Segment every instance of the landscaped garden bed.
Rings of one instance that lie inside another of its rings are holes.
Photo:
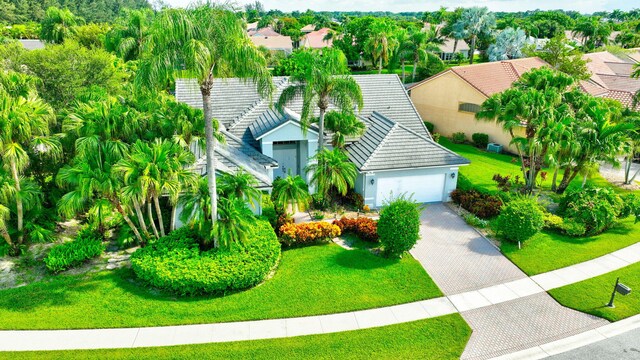
[[[436,318],[375,328],[347,332],[276,339],[195,345],[126,349],[110,349],[73,351],[0,353],[0,358],[15,359],[81,359],[101,357],[112,359],[138,359],[143,358],[166,359],[184,358],[271,359],[293,358],[298,359],[361,359],[366,357],[379,358],[400,358],[459,359],[471,334],[471,330],[459,314],[453,314]]]

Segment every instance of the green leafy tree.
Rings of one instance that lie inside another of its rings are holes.
[[[363,103],[361,89],[356,81],[349,75],[345,57],[339,49],[323,49],[322,53],[316,50],[310,53],[310,66],[302,73],[298,73],[293,76],[294,84],[286,88],[280,96],[276,105],[280,109],[297,98],[302,98],[303,103],[300,121],[305,131],[311,123],[316,106],[319,110],[318,122],[319,126],[319,135],[318,146],[321,151],[324,147],[324,139],[325,113],[331,103],[344,113],[353,111],[354,105],[361,109]]]
[[[249,202],[253,206],[260,201],[262,194],[257,188],[258,183],[254,176],[243,170],[239,170],[232,174],[226,173],[221,176],[220,175],[218,187],[221,193],[226,197],[234,197]]]
[[[308,205],[311,198],[309,193],[308,186],[302,177],[298,175],[294,176],[289,176],[280,179],[276,179],[273,184],[273,191],[272,198],[277,208],[282,209],[286,212],[297,212],[299,208],[306,208]]]
[[[382,72],[383,65],[388,63],[392,55],[395,51],[399,44],[398,40],[394,37],[395,28],[392,23],[385,19],[378,19],[369,27],[370,35],[364,46],[367,52],[371,57],[373,63],[377,65],[379,74],[383,73]]]
[[[343,196],[347,194],[348,190],[354,186],[357,175],[357,167],[348,158],[346,154],[341,150],[337,149],[330,150],[324,149],[318,152],[314,157],[312,162],[304,170],[312,173],[311,182],[316,188],[318,193],[326,199],[332,198],[334,192]]]
[[[3,167],[10,175],[11,182],[10,187],[11,198],[15,204],[15,208],[18,234],[16,241],[11,242],[14,247],[20,246],[24,239],[24,216],[26,209],[34,207],[40,198],[33,195],[40,190],[27,179],[23,178],[23,174],[31,162],[27,151],[31,148],[36,154],[49,155],[56,159],[61,155],[62,149],[60,143],[57,138],[50,136],[50,130],[56,121],[52,108],[38,97],[35,87],[36,79],[30,76],[13,72],[0,71],[0,157]]]
[[[89,49],[103,49],[105,42],[105,35],[109,30],[109,25],[105,24],[98,24],[90,23],[92,24],[80,25],[75,28],[75,33],[72,38],[76,41],[81,45]]]
[[[537,56],[548,63],[552,68],[569,75],[579,80],[587,80],[591,75],[586,66],[587,61],[582,58],[582,53],[578,50],[570,45],[564,34],[563,32],[554,37],[547,42],[540,51],[528,51],[527,56]]]
[[[136,82],[139,86],[164,88],[176,76],[196,79],[200,88],[203,104],[205,123],[206,153],[206,167],[210,198],[210,218],[213,226],[217,220],[217,204],[215,150],[217,140],[214,134],[219,124],[213,118],[211,94],[215,79],[233,76],[253,81],[262,95],[270,96],[273,90],[273,84],[264,57],[247,36],[244,23],[232,12],[224,8],[207,4],[191,9],[167,9],[157,15],[150,31],[148,44],[145,48],[136,77]],[[214,248],[219,245],[214,238]]]
[[[230,198],[220,198],[219,209],[220,213],[218,221],[214,230],[217,238],[222,246],[228,248],[235,243],[244,243],[248,238],[252,230],[252,224],[255,220],[251,211],[247,206],[243,199],[232,196]]]
[[[85,21],[82,18],[75,16],[72,12],[67,9],[61,9],[52,6],[47,9],[45,17],[41,24],[41,28],[40,39],[49,43],[53,43],[60,44],[66,39],[76,34],[76,26],[81,24]]]
[[[107,50],[113,52],[126,61],[137,60],[142,51],[144,43],[148,37],[149,27],[153,17],[153,12],[149,9],[142,9],[140,10],[125,10],[123,16],[118,19],[111,30],[106,35],[105,44]]]
[[[608,39],[612,31],[611,26],[609,23],[601,21],[600,17],[583,17],[576,25],[572,32],[573,36],[578,36],[582,39],[583,47],[588,50],[591,50],[604,45],[608,44]]]
[[[403,40],[400,44],[400,55],[401,59],[409,59],[413,64],[412,81],[416,81],[416,75],[419,62],[427,57],[427,52],[438,53],[440,50],[439,45],[444,44],[444,39],[439,35],[439,31],[434,24],[424,31],[421,29],[417,29],[413,28]],[[404,61],[403,63],[403,75],[404,73]]]
[[[454,32],[460,34],[464,34],[466,39],[470,39],[470,64],[473,64],[473,59],[479,37],[489,34],[496,27],[496,22],[494,14],[488,11],[487,7],[472,7],[464,9],[459,20],[458,20],[454,26]]]

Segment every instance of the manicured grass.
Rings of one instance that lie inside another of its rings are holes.
[[[637,290],[640,290],[640,262],[612,272],[574,284],[552,290],[549,293],[559,302],[568,307],[604,318],[611,321],[617,321],[640,313],[640,295]],[[620,281],[631,288],[632,292],[628,295],[624,296],[617,294],[615,298],[615,308],[610,308],[605,306],[609,301],[617,277],[620,277]]]
[[[63,329],[153,326],[221,322],[303,316],[343,312],[386,306],[442,296],[440,291],[417,261],[409,255],[397,261],[378,257],[365,250],[345,250],[333,243],[284,251],[279,268],[273,278],[253,289],[220,297],[204,297],[182,298],[148,289],[136,282],[133,272],[126,269],[83,276],[52,276],[48,280],[18,288],[0,291],[0,329]]]
[[[0,353],[0,359],[141,359],[145,358],[164,359],[282,359],[392,359],[458,359],[464,350],[465,345],[471,334],[471,330],[459,314],[453,314],[437,318],[383,327],[348,332],[289,338],[228,343],[149,348],[107,350]]]
[[[548,231],[544,231],[536,235],[525,243],[522,249],[518,249],[517,244],[502,242],[501,247],[502,252],[513,262],[529,275],[533,275],[561,268],[602,256],[640,241],[640,224],[634,224],[634,219],[628,218],[620,222],[604,233],[592,237],[576,238]]]
[[[633,220],[629,218],[621,221],[605,233],[595,236],[583,238],[576,238],[545,231],[540,233],[525,243],[522,249],[518,249],[516,244],[502,242],[501,249],[504,254],[527,274],[532,275],[553,270],[595,258],[630,245],[640,241],[640,224],[634,224]],[[473,187],[492,193],[498,191],[496,184],[492,179],[494,174],[509,175],[514,179],[517,174],[522,178],[518,158],[509,155],[489,153],[467,144],[454,144],[448,139],[442,137],[439,143],[471,161],[471,165],[460,168],[459,187],[463,189]],[[627,194],[631,192],[610,184],[598,174],[594,174],[587,181],[596,186],[613,188],[618,194]],[[552,172],[548,170],[547,180],[542,183],[543,189],[550,189]],[[570,188],[581,186],[582,179],[576,179],[570,184]]]

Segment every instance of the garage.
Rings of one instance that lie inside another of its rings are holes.
[[[420,203],[437,202],[443,201],[446,181],[446,174],[440,173],[428,175],[423,174],[417,175],[405,175],[378,177],[376,199],[376,206],[381,206],[384,202],[390,198],[392,193],[395,197],[399,194],[405,193],[412,196],[413,200]]]

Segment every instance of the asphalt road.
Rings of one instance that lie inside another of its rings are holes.
[[[559,360],[584,360],[588,359],[607,360],[613,360],[640,359],[640,329],[636,329],[609,339],[594,343],[590,345],[551,357],[548,359]]]

